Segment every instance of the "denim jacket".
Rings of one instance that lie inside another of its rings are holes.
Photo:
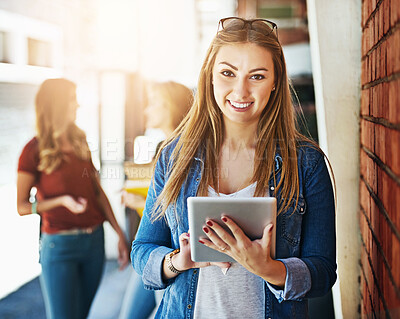
[[[336,280],[336,246],[334,196],[330,177],[323,157],[319,152],[308,145],[298,147],[298,165],[300,192],[298,203],[293,202],[290,208],[277,216],[276,235],[276,258],[284,263],[287,271],[285,287],[282,291],[265,281],[265,318],[308,318],[308,305],[307,298],[322,296],[330,290]],[[170,156],[176,144],[176,141],[164,149],[156,165],[153,179],[148,194],[143,217],[136,238],[132,244],[131,258],[133,267],[143,278],[145,289],[166,289],[157,313],[156,318],[193,318],[199,269],[191,269],[166,282],[162,278],[162,265],[165,255],[179,247],[179,235],[188,231],[187,197],[196,196],[202,172],[203,162],[199,156],[195,158],[187,178],[182,187],[176,203],[169,206],[166,211],[166,217],[155,221],[150,220],[150,213],[170,174]],[[269,195],[277,198],[278,210],[281,202],[280,192],[275,192],[275,186],[279,183],[282,158],[277,152],[275,156],[275,180],[271,177],[269,181]]]

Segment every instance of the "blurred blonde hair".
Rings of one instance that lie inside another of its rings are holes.
[[[164,104],[168,107],[169,112],[171,116],[172,126],[175,129],[181,122],[187,113],[191,106],[193,101],[193,93],[189,88],[182,84],[172,81],[166,82],[152,82],[148,83],[147,88],[148,92],[151,92],[151,94],[157,94],[157,98],[160,98]]]
[[[165,146],[180,137],[170,158],[172,166],[170,176],[157,200],[153,214],[153,219],[161,218],[169,205],[177,200],[181,188],[190,171],[191,165],[198,150],[202,151],[204,166],[197,196],[207,196],[208,185],[218,186],[218,162],[224,137],[223,120],[222,114],[214,98],[212,79],[212,73],[217,53],[222,46],[239,44],[252,43],[267,49],[272,55],[274,65],[275,83],[275,91],[271,92],[270,98],[259,119],[257,130],[257,141],[252,182],[257,182],[255,196],[265,196],[270,177],[274,179],[275,191],[280,190],[283,202],[278,213],[287,209],[294,199],[297,201],[299,196],[299,182],[297,158],[297,147],[299,142],[306,141],[319,150],[318,146],[312,141],[299,133],[296,127],[294,109],[290,93],[290,86],[282,48],[276,36],[266,24],[258,24],[257,30],[250,28],[250,24],[246,23],[243,28],[235,26],[235,22],[231,22],[230,27],[222,30],[215,36],[207,52],[206,57],[201,69],[198,84],[198,89],[193,106],[188,114],[172,136],[166,141]],[[280,182],[276,186],[275,167],[275,155],[277,151],[282,157],[281,177]]]
[[[40,87],[36,96],[35,104],[36,112],[36,123],[37,137],[39,145],[39,161],[38,170],[49,174],[58,168],[64,157],[61,148],[60,136],[65,132],[73,148],[74,153],[81,159],[86,160],[90,160],[90,153],[85,134],[75,123],[68,123],[66,119],[68,115],[70,105],[71,93],[76,91],[76,85],[72,82],[68,80],[59,78],[61,79],[49,79],[44,81]]]

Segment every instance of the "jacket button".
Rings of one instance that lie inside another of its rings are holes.
[[[272,186],[270,188],[270,190],[274,191],[272,190],[276,189]]]
[[[192,305],[190,304],[186,307],[189,309],[191,309]]]
[[[197,274],[197,270],[193,270],[195,271],[192,273]]]

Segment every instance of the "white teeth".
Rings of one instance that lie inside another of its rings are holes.
[[[245,103],[239,103],[231,101],[230,100],[231,105],[237,108],[245,108],[251,105],[252,103],[253,102]]]

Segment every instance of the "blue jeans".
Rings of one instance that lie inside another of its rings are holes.
[[[42,266],[41,283],[42,290],[44,297],[47,317],[51,319],[55,318],[60,319],[83,319],[87,317],[92,302],[101,279],[105,257],[104,248],[104,233],[103,228],[101,225],[91,234],[66,235],[56,234],[42,234],[41,240],[40,261]]]
[[[132,273],[125,293],[122,305],[120,314],[119,319],[147,319],[151,314],[156,306],[156,301],[155,292],[144,288],[142,279],[132,268]]]

